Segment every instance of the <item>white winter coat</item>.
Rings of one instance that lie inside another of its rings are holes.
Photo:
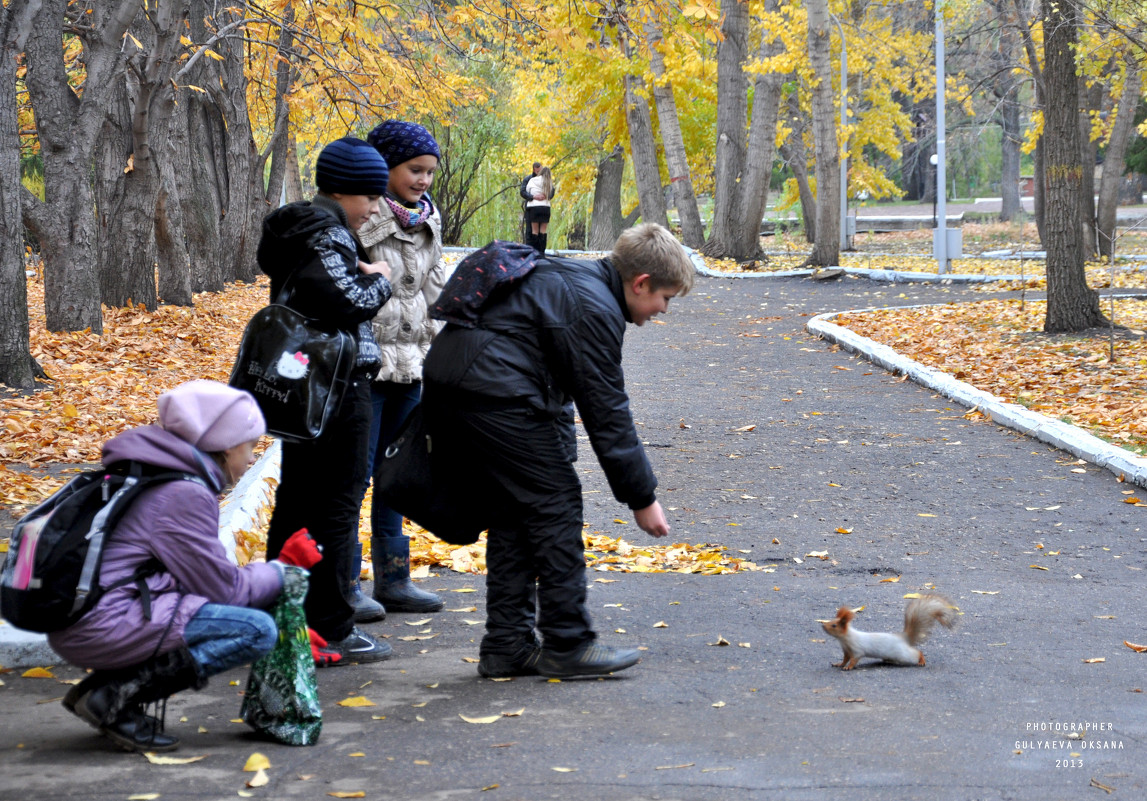
[[[357,233],[372,262],[385,259],[391,271],[392,297],[383,306],[372,322],[373,335],[381,349],[382,367],[375,380],[409,384],[421,380],[423,361],[433,338],[444,324],[429,317],[428,309],[437,299],[448,276],[446,267],[442,260],[441,219],[437,206],[427,220],[409,229],[402,229],[389,206],[383,200],[379,214],[370,219]]]

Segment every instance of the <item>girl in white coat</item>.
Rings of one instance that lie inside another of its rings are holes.
[[[357,232],[372,261],[385,261],[391,269],[392,297],[375,318],[371,328],[382,353],[382,368],[372,384],[372,420],[369,449],[372,475],[376,456],[391,441],[420,397],[423,360],[432,340],[442,324],[430,319],[428,311],[439,295],[447,277],[442,257],[441,216],[428,193],[440,160],[438,144],[427,129],[415,123],[389,119],[376,127],[367,138],[387,162],[390,173],[380,212]],[[371,512],[372,533],[371,546],[375,580],[372,599],[364,596],[356,587],[352,589],[357,621],[379,620],[387,612],[436,612],[446,605],[438,596],[415,587],[409,576],[409,540],[402,530],[403,515],[385,506],[376,497]]]

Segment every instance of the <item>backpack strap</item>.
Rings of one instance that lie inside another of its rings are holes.
[[[143,476],[143,464],[132,460],[124,483],[109,498],[111,473],[105,475],[102,489],[103,497],[107,502],[94,517],[86,537],[90,542],[77,586],[71,614],[75,615],[83,609],[94,591],[98,594],[135,582],[139,586],[144,605],[145,616],[150,620],[150,592],[144,579],[160,571],[164,565],[153,559],[145,563],[130,577],[114,583],[103,589],[95,584],[102,556],[103,543],[138,492],[151,485],[177,480],[193,481],[210,490],[208,485],[200,476],[180,471],[165,472],[150,476]]]

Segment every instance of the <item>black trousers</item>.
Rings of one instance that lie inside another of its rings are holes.
[[[353,627],[353,609],[346,595],[358,567],[352,563],[357,541],[361,499],[368,476],[367,453],[371,419],[370,378],[362,377],[354,380],[348,389],[338,413],[330,420],[322,436],[314,442],[302,444],[283,444],[280,482],[276,492],[276,501],[268,532],[267,559],[277,556],[286,540],[298,529],[306,527],[323,550],[323,559],[311,569],[310,586],[304,605],[308,624],[327,640],[338,641],[349,635]]]
[[[535,626],[542,634],[544,648],[567,651],[596,638],[586,606],[586,568],[584,552],[582,490],[570,457],[567,422],[552,419],[523,408],[468,411],[428,388],[423,403],[437,448],[442,447],[456,460],[492,519],[487,542],[487,624],[479,653],[516,654],[524,644],[533,643]]]

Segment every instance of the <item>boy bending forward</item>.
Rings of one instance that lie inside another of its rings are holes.
[[[629,321],[639,326],[667,309],[670,299],[691,289],[694,271],[686,252],[667,230],[655,224],[643,224],[623,233],[609,257],[594,261],[542,258],[522,280],[484,305],[474,329],[449,323],[433,342],[424,365],[424,415],[436,439],[459,461],[472,495],[481,498],[491,517],[487,548],[487,625],[480,649],[479,674],[490,677],[539,674],[552,677],[604,674],[630,667],[638,661],[638,651],[598,645],[585,605],[586,589],[581,486],[573,466],[577,448],[567,408],[574,401],[616,499],[630,507],[640,528],[656,538],[668,535],[669,526],[654,491],[657,483],[634,426],[621,368],[623,335]]]

